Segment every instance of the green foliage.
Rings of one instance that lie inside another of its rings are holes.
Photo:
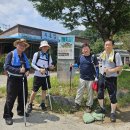
[[[124,106],[129,105],[130,101],[130,92],[126,93],[125,96],[123,96],[123,97],[118,99],[119,105],[119,107],[126,107]]]
[[[116,36],[115,34],[113,38],[115,41],[116,42],[123,42],[123,44],[121,45],[114,46],[117,48],[126,50],[130,50],[130,44],[128,43],[130,43],[129,39],[130,35],[130,31],[126,31],[124,32],[125,31],[121,31],[117,33],[116,32]]]
[[[103,39],[103,40],[107,39],[111,37],[116,33],[122,30],[129,30],[130,28],[130,2],[127,0],[111,0],[105,1],[85,0],[72,0],[74,1],[68,0],[43,0],[45,1],[39,0],[28,0],[34,3],[33,4],[34,6],[43,17],[46,17],[52,20],[59,20],[63,23],[65,27],[67,27],[71,30],[75,28],[76,26],[83,25],[87,28],[87,27],[91,27],[97,30],[99,30],[98,31]]]
[[[3,66],[4,66],[5,58],[7,54],[3,54],[2,56],[1,54],[0,61],[0,73],[2,73],[4,71]]]
[[[121,75],[118,76],[118,86],[117,84],[118,88],[119,89],[128,89],[129,91],[130,78],[130,71],[122,71]]]
[[[0,97],[1,99],[4,95],[5,97],[6,91],[6,87],[4,86],[2,87],[0,87]]]
[[[104,48],[104,41],[103,43],[102,39],[98,39],[95,43],[91,45],[92,52],[95,54],[102,52]]]
[[[129,69],[129,65],[127,64],[126,63],[123,67],[123,69]]]

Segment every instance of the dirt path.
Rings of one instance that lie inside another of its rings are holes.
[[[33,111],[30,116],[30,117],[27,118],[27,126],[25,127],[22,117],[17,116],[16,111],[16,107],[17,103],[15,103],[15,106],[13,110],[14,114],[13,121],[14,119],[14,124],[10,126],[8,126],[6,125],[4,120],[2,117],[3,113],[3,109],[5,101],[5,98],[1,98],[0,101],[0,122],[0,130],[42,130],[40,129],[49,130],[105,130],[103,129],[112,130],[130,130],[130,114],[129,114],[130,112],[126,109],[125,113],[123,110],[123,114],[121,111],[119,122],[118,120],[117,123],[110,123],[110,121],[105,118],[105,120],[102,124],[102,122],[96,122],[89,124],[84,124],[80,117],[81,116],[81,112],[80,112],[73,114],[65,114],[63,115],[51,112],[45,112],[33,110]],[[125,118],[126,116],[126,114],[129,118]]]

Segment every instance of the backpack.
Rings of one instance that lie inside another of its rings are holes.
[[[8,73],[6,69],[5,71],[5,62],[3,66],[4,72],[3,71],[4,75],[7,75],[8,77]],[[13,52],[11,50],[10,54],[11,52],[11,56],[10,63],[11,63],[13,55]]]
[[[37,63],[40,58],[40,51],[38,51],[38,52],[35,65],[37,66]],[[50,56],[49,52],[48,55],[48,65],[49,67]]]
[[[118,53],[114,51],[114,57],[113,61],[115,64],[116,66],[116,53]],[[118,76],[121,74],[122,70],[118,71],[117,72]]]

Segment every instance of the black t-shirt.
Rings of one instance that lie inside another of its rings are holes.
[[[95,79],[95,73],[96,75],[95,68],[95,67],[93,66],[98,65],[98,61],[96,57],[97,56],[91,55],[87,56],[81,55],[79,58],[77,65],[78,63],[80,70],[80,78],[85,80],[89,80],[90,81]]]

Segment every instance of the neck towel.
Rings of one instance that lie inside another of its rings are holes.
[[[113,62],[114,58],[114,50],[112,50],[109,55],[108,61],[111,62]],[[100,57],[103,61],[106,60],[107,56],[107,55],[106,51],[105,51],[101,53]]]

